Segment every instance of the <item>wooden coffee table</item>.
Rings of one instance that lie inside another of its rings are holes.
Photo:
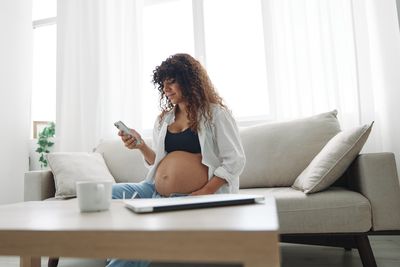
[[[0,255],[17,255],[21,257],[21,266],[26,267],[40,266],[40,256],[56,257],[109,258],[148,260],[171,262],[242,263],[247,267],[270,266],[280,266],[280,258],[278,236],[278,221],[274,198],[267,198],[265,203],[224,207],[146,214],[136,214],[126,208],[120,200],[114,200],[109,211],[90,213],[79,213],[77,200],[59,201],[42,201],[26,202],[0,206]]]

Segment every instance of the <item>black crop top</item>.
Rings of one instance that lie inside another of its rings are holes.
[[[189,128],[184,131],[176,133],[171,133],[168,129],[165,139],[165,151],[168,153],[175,151],[184,151],[192,153],[201,153],[201,149],[199,141],[198,134],[194,132]]]

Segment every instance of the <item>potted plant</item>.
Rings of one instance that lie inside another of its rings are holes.
[[[54,122],[50,122],[39,134],[38,140],[37,145],[38,143],[38,149],[37,147],[36,152],[40,154],[40,156],[39,160],[41,168],[49,166],[47,161],[46,156],[50,151],[49,149],[55,144],[51,141],[55,134],[55,124]]]

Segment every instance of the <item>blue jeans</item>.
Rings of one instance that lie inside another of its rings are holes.
[[[133,194],[137,191],[137,196],[134,198],[160,198],[164,197],[157,192],[154,184],[146,181],[143,181],[138,183],[118,183],[113,185],[112,190],[112,198],[115,199],[124,199],[122,198],[128,199],[132,198]],[[189,194],[176,193],[172,193],[167,197],[173,197],[186,196]]]
[[[112,190],[112,199],[121,199],[123,198],[128,199],[132,198],[133,194],[137,191],[137,196],[134,198],[159,198],[163,197],[155,189],[155,184],[145,181],[137,183],[122,183],[114,184]],[[150,265],[150,261],[136,261],[113,259],[109,259],[111,260],[107,260],[107,264],[106,267],[147,267]],[[185,196],[186,194],[173,193],[169,197]]]
[[[141,181],[143,182],[135,183],[118,183],[113,185],[112,190],[112,198],[115,199],[123,199],[125,196],[125,199],[130,199],[136,191],[137,193],[136,199],[137,198],[153,198],[162,197],[156,192],[155,188],[155,184],[145,181]]]

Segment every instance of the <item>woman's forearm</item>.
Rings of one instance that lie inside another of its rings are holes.
[[[220,187],[227,183],[226,180],[216,176],[213,176],[204,187],[210,194],[214,194],[215,192],[219,190]]]
[[[191,195],[198,195],[213,194],[217,192],[220,187],[227,183],[226,180],[216,176],[213,176],[202,188],[196,191],[191,193]]]
[[[145,143],[138,149],[143,153],[144,158],[149,165],[153,165],[155,161],[155,156],[156,156],[154,151]]]

